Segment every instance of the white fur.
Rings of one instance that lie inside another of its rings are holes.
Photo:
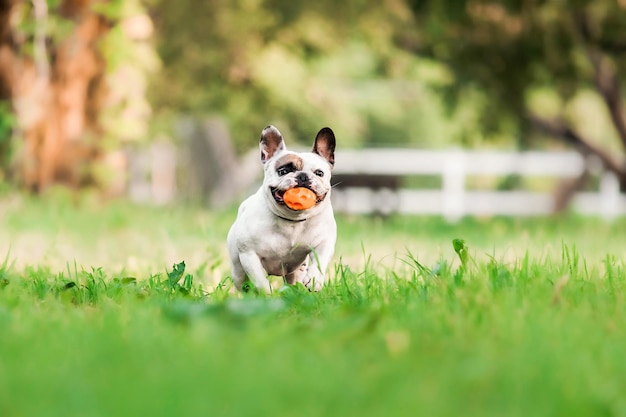
[[[333,254],[336,240],[336,225],[330,199],[330,182],[332,166],[334,162],[334,135],[330,129],[319,131],[313,152],[297,153],[288,151],[280,134],[276,128],[269,126],[262,131],[261,146],[261,156],[264,166],[264,181],[256,193],[249,197],[240,205],[237,217],[228,234],[227,242],[231,260],[231,269],[233,281],[236,287],[241,290],[246,280],[250,280],[259,292],[270,293],[272,290],[267,275],[283,276],[286,282],[292,284],[298,282],[317,292],[323,285],[327,268]],[[305,176],[309,188],[322,200],[310,209],[299,211],[293,210],[275,199],[273,190],[283,191],[301,185]],[[277,171],[278,164],[292,159],[298,163],[295,171],[280,175]],[[327,143],[328,131],[332,137],[332,148],[329,156]],[[268,134],[279,137],[278,141],[263,140]],[[325,138],[318,140],[323,131]]]

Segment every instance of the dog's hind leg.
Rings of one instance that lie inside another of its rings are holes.
[[[285,282],[290,285],[293,285],[299,282],[304,285],[307,273],[310,263],[309,255],[307,256],[302,264],[295,270],[289,273],[284,276]]]

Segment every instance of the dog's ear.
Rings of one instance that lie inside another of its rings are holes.
[[[332,130],[328,127],[323,127],[318,133],[315,139],[313,148],[313,152],[321,156],[327,160],[332,167],[334,166],[335,158],[334,159],[335,144],[336,146],[335,136]]]
[[[279,130],[273,126],[271,124],[262,130],[260,141],[261,159],[263,165],[276,154],[286,149],[284,141],[282,136]]]

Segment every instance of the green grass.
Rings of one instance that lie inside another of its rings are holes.
[[[321,293],[310,293],[300,287],[286,287],[265,298],[235,293],[229,280],[223,239],[235,212],[212,213],[192,208],[145,208],[117,202],[104,205],[55,197],[42,200],[13,196],[0,202],[0,249],[8,256],[0,266],[0,416],[162,416],[178,415],[367,416],[464,415],[531,416],[552,415],[581,416],[626,415],[626,376],[625,249],[623,220],[610,224],[577,218],[522,220],[501,219],[467,220],[451,226],[438,219],[393,217],[388,220],[338,217],[340,235],[330,283]]]

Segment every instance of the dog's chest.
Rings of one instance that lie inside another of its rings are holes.
[[[275,275],[282,275],[290,272],[298,268],[305,260],[313,248],[317,244],[316,240],[306,228],[297,228],[289,233],[282,233],[275,231],[266,235],[261,245],[259,245],[258,254],[268,274]]]

